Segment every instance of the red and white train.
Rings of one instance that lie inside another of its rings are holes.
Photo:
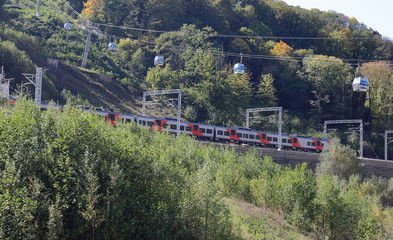
[[[239,127],[216,126],[200,123],[195,123],[180,121],[180,132],[195,137],[200,140],[204,140],[227,143],[232,142],[240,144],[246,144],[267,147],[271,147],[278,148],[279,142],[279,134],[261,131],[257,131],[249,128]],[[139,126],[153,130],[163,131],[165,130],[176,135],[177,131],[177,119],[164,117],[151,117],[126,114],[121,114],[113,112],[108,112],[96,110],[98,114],[105,117],[107,122],[115,126],[117,121],[126,122],[135,121]],[[318,139],[306,136],[282,134],[281,137],[281,149],[288,149],[315,152],[320,152],[325,149],[328,149],[331,142],[329,139]]]
[[[246,144],[258,146],[278,148],[279,142],[279,134],[254,130],[249,128],[239,127],[217,126],[199,123],[195,123],[180,121],[180,132],[195,137],[200,140],[203,140],[228,143],[231,142],[239,144]],[[166,131],[175,134],[177,133],[177,119],[164,117],[151,117],[128,114],[120,114],[120,113],[104,111],[98,108],[84,107],[77,107],[86,110],[90,110],[100,116],[105,117],[106,121],[112,125],[116,126],[116,123],[121,122],[125,123],[130,122],[134,122],[140,126],[151,130]],[[325,149],[328,149],[331,142],[329,139],[318,139],[302,135],[282,134],[281,137],[281,149],[288,149],[312,152],[321,152]],[[49,106],[43,102],[41,108],[45,109]]]

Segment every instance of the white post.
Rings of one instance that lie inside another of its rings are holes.
[[[42,85],[43,69],[38,67],[36,69],[35,93],[35,101],[38,107],[41,107],[41,101]]]
[[[38,3],[36,15],[38,18],[40,15],[39,11],[40,11],[41,0],[38,0]]]
[[[89,49],[89,45],[91,37],[91,30],[88,26],[88,31],[87,29],[88,33],[86,43],[84,54],[83,60],[82,67],[85,68],[87,60],[88,53]]]

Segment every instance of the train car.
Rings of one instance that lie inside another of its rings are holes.
[[[240,144],[241,143],[253,145],[258,145],[264,147],[273,147],[278,148],[279,142],[279,135],[275,133],[262,132],[250,129],[251,128],[235,127],[224,127],[216,126],[215,129],[216,141],[225,142],[232,142]],[[287,149],[320,152],[329,146],[330,142],[328,139],[317,139],[309,137],[298,135],[293,135],[281,134],[281,149]]]
[[[135,115],[129,114],[122,114],[114,112],[112,112],[104,111],[100,109],[98,110],[93,110],[93,113],[95,113],[99,115],[100,116],[105,118],[105,121],[114,126],[119,123],[126,123],[135,121]]]
[[[177,119],[165,117],[155,118],[156,117],[136,116],[136,120],[139,125],[143,127],[148,128],[151,130],[156,130],[161,131],[166,130],[173,134],[177,134]],[[214,140],[214,126],[205,124],[195,123],[180,121],[180,132],[189,135],[194,136],[200,140]]]
[[[279,142],[279,135],[276,133],[263,132],[254,130],[249,128],[241,127],[215,126],[206,124],[180,121],[180,133],[181,133],[193,136],[199,140],[205,140],[223,142],[233,142],[239,144],[244,144],[255,145],[265,147],[271,147],[278,148]],[[161,131],[165,130],[176,135],[177,131],[177,119],[166,117],[152,117],[140,116],[129,114],[122,114],[103,110],[99,108],[80,106],[75,107],[81,109],[84,111],[92,111],[92,113],[104,117],[107,122],[114,126],[120,122],[126,123],[135,121],[139,126],[147,128],[151,130],[156,130]],[[321,152],[326,149],[329,149],[331,142],[329,139],[318,139],[302,135],[295,135],[281,134],[281,149],[290,149],[299,151],[316,152]],[[42,103],[40,108],[47,109],[50,105],[46,103]]]
[[[223,142],[247,143],[252,143],[259,144],[260,142],[260,136],[257,134],[258,132],[249,128],[237,127],[226,127],[216,126],[215,129],[216,141]]]

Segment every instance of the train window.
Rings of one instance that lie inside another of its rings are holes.
[[[155,122],[155,126],[161,126],[161,120],[156,120]]]
[[[271,141],[272,139],[272,137],[267,137],[267,141]]]
[[[230,135],[228,131],[225,131],[224,134],[225,136],[229,136]]]
[[[108,114],[107,117],[108,115],[108,120],[113,121],[115,121],[115,114]]]
[[[217,135],[223,135],[223,131],[219,130],[217,131]]]
[[[297,138],[293,138],[293,143],[297,143]]]
[[[309,142],[307,142],[307,146],[311,146],[311,143]]]
[[[168,124],[164,123],[162,127],[165,128],[169,127],[168,126]]]
[[[242,136],[242,134],[241,133],[237,133],[237,137],[241,138]]]
[[[288,139],[288,143],[291,144],[292,144],[292,139]]]
[[[321,143],[321,146],[324,147],[324,145],[325,144]]]
[[[185,127],[184,126],[180,126],[180,130],[183,131],[184,131]]]
[[[148,121],[147,122],[148,127],[149,126],[153,126],[154,124],[154,122]]]
[[[318,141],[317,142],[317,146],[320,146],[320,143],[322,142]]]
[[[282,143],[287,143],[287,139],[283,138],[285,139],[282,139]]]
[[[251,139],[255,139],[255,135],[250,134],[249,137]]]
[[[258,140],[262,139],[260,137],[260,135],[256,135],[256,139]]]
[[[125,122],[128,123],[132,121],[132,119],[125,119]]]
[[[145,126],[146,125],[146,121],[142,121],[142,125]]]
[[[315,146],[315,142],[312,142],[311,145],[314,146]]]
[[[191,127],[190,126],[186,126],[186,131],[191,131]]]
[[[248,134],[243,134],[243,138],[248,138]]]
[[[212,129],[207,129],[207,133],[210,134],[212,134]]]
[[[200,128],[200,133],[205,133],[206,131],[206,129],[204,128]]]
[[[266,134],[262,134],[262,139],[266,139]]]
[[[198,125],[193,125],[193,131],[198,131]]]
[[[274,142],[277,142],[278,140],[275,136],[273,139]]]
[[[170,127],[170,129],[176,130],[177,129],[177,125],[171,124]]]
[[[234,135],[232,136],[236,135],[236,131],[235,130],[231,130],[231,135]]]

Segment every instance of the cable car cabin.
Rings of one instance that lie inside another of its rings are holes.
[[[64,29],[67,30],[71,30],[71,23],[65,23],[64,25]]]
[[[111,51],[115,51],[117,47],[116,44],[117,43],[112,42],[108,44],[108,49]]]
[[[360,77],[356,77],[353,82],[352,87],[353,87],[353,91],[358,92],[367,92],[369,87],[368,80],[365,78]]]
[[[154,65],[156,65],[160,66],[164,65],[164,57],[162,56],[156,56],[154,60]]]
[[[244,64],[238,63],[236,64],[235,65],[233,69],[234,71],[234,74],[244,74],[245,70]]]

